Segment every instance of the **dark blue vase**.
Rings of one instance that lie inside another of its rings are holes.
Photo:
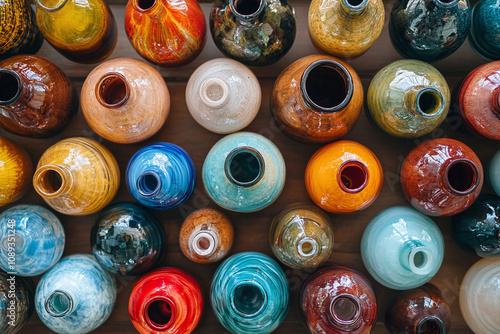
[[[400,0],[395,3],[391,13],[389,28],[391,40],[396,50],[404,57],[426,61],[437,61],[450,55],[460,47],[468,35],[471,23],[471,9],[467,0]]]
[[[474,7],[472,13],[472,21],[469,42],[474,51],[482,57],[491,61],[500,59],[500,0],[480,0]]]
[[[194,189],[196,181],[196,175],[194,165],[189,155],[183,149],[176,145],[168,143],[156,143],[144,147],[134,154],[129,162],[126,173],[126,182],[130,193],[139,203],[149,208],[158,209],[171,209],[176,207],[185,202],[191,195]]]
[[[138,275],[143,273],[155,266],[161,258],[165,249],[165,233],[162,225],[155,220],[147,211],[136,205],[129,203],[118,203],[104,209],[100,214],[98,220],[93,227],[91,233],[91,243],[93,253],[100,265],[113,274],[130,275]]]
[[[491,257],[500,256],[500,198],[490,195],[483,194],[476,200],[472,206],[465,211],[453,217],[452,224],[454,238],[461,247],[482,257]]]

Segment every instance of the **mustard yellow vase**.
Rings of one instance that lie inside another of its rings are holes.
[[[117,163],[112,153],[100,144],[92,140],[84,138],[68,138],[57,143],[46,150],[40,159],[33,178],[33,185],[38,194],[43,197],[47,204],[60,213],[71,215],[85,215],[94,213],[105,207],[115,196],[119,187],[120,175]]]
[[[32,167],[32,163],[30,158],[23,148],[7,138],[0,136],[0,207],[15,201],[22,197],[28,188],[30,183],[30,179],[33,171]]]
[[[37,8],[36,17],[38,27],[46,40],[59,52],[67,58],[73,61],[83,63],[95,63],[103,60],[111,54],[115,46],[117,39],[117,29],[116,22],[107,4],[102,0],[35,0]]]
[[[384,24],[385,16],[383,0],[313,0],[310,5],[308,15],[309,32],[314,45],[322,52],[335,56],[343,58],[355,58],[367,51],[378,38],[381,33]]]

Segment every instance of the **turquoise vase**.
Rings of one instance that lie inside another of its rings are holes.
[[[218,141],[209,152],[205,160],[202,173],[204,186],[208,194],[217,204],[226,209],[241,212],[252,212],[260,210],[268,206],[276,200],[284,187],[286,172],[284,160],[278,148],[269,140],[261,135],[248,132],[239,132],[225,137]]]
[[[436,274],[440,267],[444,256],[444,239],[438,226],[428,217],[411,208],[405,207],[392,207],[381,212],[373,218],[364,231],[361,243],[361,252],[363,261],[367,269],[374,279],[386,287],[397,290],[403,290],[415,288],[427,282]]]
[[[233,334],[267,334],[275,330],[284,319],[288,311],[289,297],[288,283],[285,273],[275,261],[263,254],[252,252],[245,252],[234,255],[228,259],[219,267],[214,276],[211,288],[211,302],[215,314],[224,327]]]
[[[469,42],[474,51],[482,57],[491,61],[496,60],[500,60],[500,0],[482,0],[477,2],[472,11],[472,20],[469,38]]]
[[[500,195],[500,151],[498,151],[493,157],[489,165],[489,174],[488,174],[490,182],[494,190],[499,197]]]
[[[111,314],[116,298],[116,284],[114,278],[101,267],[90,254],[75,254],[64,258],[43,275],[38,284],[35,295],[35,307],[41,321],[52,331],[62,334],[82,334],[91,332],[103,324]]]
[[[37,205],[18,205],[3,212],[0,216],[0,240],[1,245],[0,254],[0,267],[5,271],[17,274],[19,276],[36,276],[41,274],[54,265],[61,257],[63,253],[65,244],[65,233],[60,221],[52,212],[45,208]],[[12,261],[12,254],[15,254],[15,261]]]

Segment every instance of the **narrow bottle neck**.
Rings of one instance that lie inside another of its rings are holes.
[[[433,87],[426,86],[424,87],[416,87],[408,91],[405,96],[405,104],[416,114],[421,116],[421,117],[430,119],[439,117],[441,115],[446,112],[445,107],[446,106],[445,99],[442,93],[437,89]]]
[[[76,301],[74,297],[69,292],[65,291],[58,290],[53,292],[45,300],[45,309],[47,313],[53,317],[62,317],[70,315],[74,310],[76,306]]]
[[[451,8],[457,6],[461,0],[429,0],[437,6],[441,8]]]
[[[108,73],[101,78],[96,85],[95,90],[97,101],[103,106],[107,108],[118,108],[123,105],[127,103],[130,97],[130,86],[126,78],[122,74],[118,73]]]
[[[175,307],[175,303],[167,297],[159,296],[160,297],[155,297],[150,300],[145,304],[144,311],[143,315],[146,322],[151,329],[155,331],[165,331],[171,327],[176,321],[177,312]]]
[[[333,298],[330,305],[329,314],[328,314],[330,319],[336,326],[341,328],[344,330],[349,331],[353,330],[357,328],[361,325],[361,306],[360,302],[356,296],[349,294],[339,294]]]
[[[368,4],[368,0],[341,0],[341,7],[344,13],[348,15],[358,15],[362,13],[366,8]]]
[[[434,316],[425,316],[419,320],[417,324],[415,333],[418,334],[432,333],[439,334],[445,334],[446,332],[446,328],[442,320]]]
[[[149,15],[156,14],[161,8],[161,0],[133,0],[133,5],[136,11]]]
[[[201,101],[208,107],[217,109],[223,107],[228,102],[229,98],[229,88],[227,84],[222,80],[218,78],[211,78],[204,81],[201,86],[199,92]]]
[[[57,11],[64,7],[68,1],[69,0],[35,0],[35,3],[38,9],[40,9],[48,11]]]
[[[74,181],[72,175],[69,170],[62,166],[58,165],[46,165],[37,169],[33,178],[33,184],[37,193],[46,198],[54,198],[66,193],[68,193],[73,186]]]
[[[489,101],[490,108],[493,113],[496,117],[500,118],[500,87],[498,87],[490,94]]]
[[[227,179],[233,184],[244,187],[250,187],[258,183],[263,178],[265,170],[265,163],[261,153],[252,147],[242,146],[243,147],[238,147],[229,153],[225,160],[225,164],[224,168]]]
[[[457,196],[466,196],[474,192],[479,185],[480,181],[479,168],[474,162],[468,159],[455,159],[450,161],[442,167],[442,170],[444,182],[449,192]]]
[[[351,193],[357,193],[361,191],[365,188],[368,183],[369,179],[369,172],[367,166],[363,162],[356,160],[350,160],[343,163],[338,170],[337,175],[337,181],[339,186],[344,192]]]
[[[18,101],[23,91],[24,87],[23,82],[19,74],[9,69],[0,69],[0,106],[8,106],[12,105]]]
[[[431,273],[433,269],[433,257],[431,251],[427,247],[422,245],[419,241],[411,240],[405,243],[402,250],[400,254],[400,261],[402,266],[409,271],[417,275],[427,275]]]
[[[193,235],[190,242],[192,251],[200,257],[205,258],[210,256],[214,254],[216,250],[218,242],[217,240],[217,236],[214,232],[210,231],[203,230],[199,231]]]
[[[232,13],[239,19],[243,21],[252,21],[257,20],[259,16],[264,10],[266,6],[266,0],[229,0],[229,7]]]
[[[149,170],[141,173],[137,179],[137,183],[136,186],[140,195],[146,197],[151,197],[157,195],[162,187],[162,180],[159,173],[153,170]]]
[[[14,235],[10,235],[10,234],[2,238],[0,242],[2,249],[4,253],[5,254],[9,253],[13,249],[16,254],[20,254],[24,252],[26,249],[27,245],[26,236],[21,232],[16,229],[14,229]]]
[[[307,259],[311,259],[317,256],[319,251],[319,247],[318,243],[314,238],[307,236],[304,237],[300,239],[299,239],[296,245],[296,255],[301,258],[307,260]]]
[[[243,317],[254,317],[259,315],[264,310],[267,303],[267,294],[263,287],[258,283],[254,281],[242,281],[237,284],[231,289],[230,296],[230,304],[233,311]]]

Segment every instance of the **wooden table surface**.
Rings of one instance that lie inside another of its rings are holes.
[[[147,142],[131,145],[119,145],[102,140],[89,128],[80,112],[63,132],[52,138],[42,140],[17,137],[1,130],[0,134],[15,140],[27,149],[35,165],[46,148],[64,138],[75,136],[88,137],[102,142],[116,157],[122,173],[120,190],[113,202],[134,201],[125,186],[124,174],[128,161],[137,150],[145,145],[159,141],[171,142],[181,146],[191,155],[196,168],[198,181],[194,194],[186,204],[175,210],[151,212],[164,224],[168,241],[167,252],[160,265],[181,268],[195,277],[202,286],[206,303],[203,316],[195,333],[227,333],[214,316],[209,301],[209,289],[217,264],[202,265],[191,262],[182,255],[178,243],[179,230],[184,218],[195,209],[216,206],[205,193],[201,180],[202,164],[209,150],[222,136],[207,131],[193,120],[186,107],[185,90],[188,78],[199,65],[212,58],[223,57],[208,34],[206,46],[200,56],[190,64],[175,68],[158,68],[166,81],[172,97],[170,114],[163,129]],[[335,247],[330,261],[357,269],[369,278],[375,289],[379,308],[378,321],[373,333],[387,333],[383,320],[385,309],[396,292],[380,285],[371,278],[364,267],[360,254],[360,241],[364,228],[377,213],[386,208],[398,205],[409,206],[403,195],[399,181],[398,168],[409,151],[425,140],[442,137],[455,138],[469,145],[478,155],[484,166],[500,147],[499,143],[475,137],[463,129],[460,117],[451,112],[442,126],[426,137],[413,140],[400,140],[387,135],[370,124],[363,112],[355,127],[344,139],[354,140],[367,146],[379,157],[384,170],[385,181],[380,195],[373,205],[360,212],[344,215],[331,215],[335,237]],[[245,130],[260,133],[274,142],[282,152],[286,162],[287,178],[284,191],[276,202],[264,210],[249,215],[224,211],[235,226],[235,242],[230,254],[246,251],[257,251],[273,256],[268,241],[268,229],[273,218],[288,204],[298,202],[311,202],[307,194],[303,178],[306,163],[313,153],[322,146],[298,143],[285,136],[274,124],[269,107],[270,94],[275,77],[287,66],[297,59],[316,52],[309,39],[307,28],[307,13],[309,2],[293,2],[296,11],[297,33],[294,46],[284,58],[271,66],[252,69],[259,79],[263,95],[261,108],[257,117]],[[460,284],[467,269],[480,258],[462,251],[450,236],[450,218],[435,218],[444,235],[446,251],[443,264],[431,282],[440,288],[452,311],[452,333],[465,333],[470,332],[460,313],[458,297]],[[383,66],[401,58],[391,45],[387,28],[389,13],[394,0],[386,1],[386,22],[381,36],[370,50],[359,58],[350,62],[361,78],[366,92],[371,79]],[[466,41],[455,54],[434,64],[442,73],[452,89],[456,89],[467,73],[487,61],[476,55]],[[65,228],[67,240],[64,255],[79,253],[90,253],[90,231],[97,215],[75,217],[58,214]],[[118,278],[117,302],[109,320],[94,333],[136,333],[128,317],[128,300],[135,278]],[[288,316],[275,333],[307,333],[299,317],[297,299],[301,282],[311,274],[311,270],[293,270],[283,266],[289,280],[292,297]],[[79,92],[85,78],[95,65],[82,65],[66,60],[45,42],[39,54],[56,63],[68,75]],[[128,42],[124,30],[124,0],[115,0],[111,7],[117,21],[119,32],[118,43],[110,58],[125,57],[140,58]],[[20,333],[50,333],[35,313]],[[26,203],[45,204],[31,187],[27,194],[15,204]],[[211,3],[201,3],[207,19]],[[484,184],[483,193],[493,193],[490,185]]]

